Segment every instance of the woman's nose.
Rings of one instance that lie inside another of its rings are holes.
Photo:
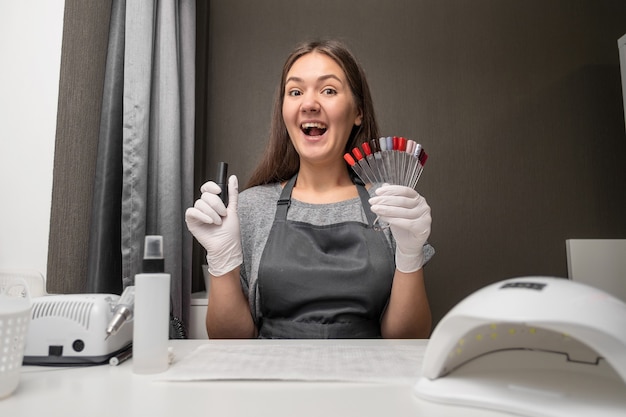
[[[319,110],[320,106],[319,102],[316,97],[315,94],[310,93],[306,93],[303,98],[301,109],[304,112],[316,112]]]

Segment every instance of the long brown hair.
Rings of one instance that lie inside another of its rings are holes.
[[[284,98],[286,77],[293,64],[301,57],[312,52],[317,52],[325,54],[335,61],[342,69],[345,74],[356,104],[358,108],[362,113],[362,122],[360,126],[354,126],[347,142],[345,152],[348,152],[356,146],[370,139],[378,138],[378,127],[370,91],[364,71],[356,59],[344,44],[336,40],[319,40],[304,43],[295,48],[285,61],[283,68],[279,87],[276,91],[268,144],[258,165],[253,172],[246,187],[285,181],[292,177],[299,169],[299,157],[290,140],[282,115],[282,107]]]

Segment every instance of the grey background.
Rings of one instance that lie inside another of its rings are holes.
[[[626,165],[623,161],[626,151],[617,41],[626,31],[626,1],[464,1],[366,0],[354,1],[318,0],[283,1],[213,0],[209,16],[207,140],[208,177],[219,159],[227,161],[244,184],[265,145],[274,93],[284,58],[297,42],[322,36],[343,39],[363,64],[371,86],[382,134],[408,137],[422,143],[430,156],[418,188],[432,206],[433,222],[431,241],[438,252],[425,271],[435,322],[463,297],[488,283],[517,276],[540,275],[567,277],[565,246],[566,238],[593,238],[626,237],[625,203]]]

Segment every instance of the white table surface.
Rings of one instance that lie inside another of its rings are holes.
[[[437,416],[490,417],[506,415],[481,409],[472,409],[426,402],[413,395],[413,385],[404,383],[305,382],[299,381],[221,381],[173,382],[155,381],[155,375],[139,375],[132,373],[132,359],[117,366],[104,365],[87,367],[53,367],[23,366],[19,386],[12,395],[0,401],[0,417],[40,416],[52,417],[85,416],[112,416],[171,417],[212,416],[299,417],[316,416],[369,417]],[[203,343],[239,344],[251,341],[185,340],[170,340],[178,361]],[[345,343],[368,343],[373,344],[406,343],[424,347],[426,340],[399,341],[377,340],[360,340]]]

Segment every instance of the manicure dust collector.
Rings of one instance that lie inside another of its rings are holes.
[[[530,416],[626,416],[626,304],[617,298],[595,288],[565,279],[540,277],[527,277],[502,281],[483,288],[460,302],[443,318],[434,331],[427,347],[421,376],[415,387],[415,394],[421,398],[435,402],[486,408]]]

